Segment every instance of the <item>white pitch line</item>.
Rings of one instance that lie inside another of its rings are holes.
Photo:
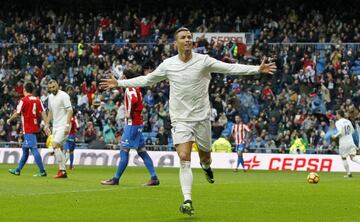
[[[55,192],[48,192],[34,193],[30,193],[16,194],[10,196],[29,196],[52,195],[56,194],[73,193],[90,192],[97,192],[110,191],[117,190],[120,188],[113,188],[109,189],[94,189],[76,190],[61,191]],[[119,189],[133,189],[135,188],[129,187],[122,187]]]

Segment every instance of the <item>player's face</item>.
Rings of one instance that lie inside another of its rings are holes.
[[[175,45],[177,48],[179,52],[189,51],[189,50],[191,51],[193,46],[192,37],[192,35],[190,31],[182,31],[178,33],[177,36],[176,40]]]
[[[54,83],[50,83],[48,86],[48,90],[50,94],[51,93],[55,95],[57,94],[58,90],[58,84]]]
[[[240,123],[240,119],[241,120],[239,116],[235,116],[235,121],[236,123]]]

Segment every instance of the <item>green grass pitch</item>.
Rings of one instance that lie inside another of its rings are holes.
[[[194,216],[181,215],[178,209],[183,200],[179,183],[178,169],[172,168],[156,168],[161,182],[160,187],[142,187],[149,177],[145,168],[135,167],[129,167],[125,172],[119,186],[102,186],[99,182],[112,176],[116,168],[111,167],[93,167],[77,166],[75,170],[69,172],[69,179],[52,179],[56,171],[55,166],[47,166],[48,178],[36,178],[32,176],[37,170],[34,165],[26,165],[21,176],[14,176],[8,173],[8,169],[15,166],[1,164],[0,169],[0,221],[44,221],[48,222],[73,221],[169,221],[179,222],[184,221],[278,221],[360,221],[360,173],[355,173],[352,179],[343,178],[343,173],[320,173],[320,184],[313,185],[306,182],[306,172],[288,172],[252,171],[235,173],[230,170],[215,170],[215,184],[208,184],[200,169],[193,169],[194,180],[193,189]]]

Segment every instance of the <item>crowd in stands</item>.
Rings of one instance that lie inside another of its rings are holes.
[[[77,141],[87,143],[100,140],[108,144],[116,144],[120,141],[125,118],[125,108],[123,102],[123,88],[105,92],[98,87],[99,79],[109,77],[109,69],[119,77],[124,69],[130,69],[145,75],[152,71],[165,59],[176,54],[173,44],[173,31],[184,25],[196,32],[251,32],[255,41],[247,45],[241,42],[210,41],[203,37],[196,39],[194,51],[201,52],[228,63],[259,64],[264,55],[277,64],[278,70],[273,76],[237,77],[214,74],[210,85],[211,117],[214,141],[220,138],[231,139],[231,129],[235,115],[240,115],[242,119],[251,128],[246,149],[252,152],[286,152],[303,153],[309,151],[319,153],[335,153],[336,142],[329,136],[334,128],[335,110],[344,110],[355,126],[360,120],[360,44],[360,23],[355,16],[359,11],[359,7],[346,7],[333,2],[328,6],[304,3],[300,7],[280,6],[282,1],[269,1],[259,10],[250,3],[247,10],[235,4],[219,9],[214,2],[198,1],[191,7],[171,7],[163,3],[164,10],[153,10],[146,5],[134,6],[129,2],[116,10],[112,7],[102,7],[100,12],[92,11],[87,8],[81,11],[77,9],[61,10],[44,5],[31,6],[37,8],[33,10],[10,5],[6,11],[2,8],[0,15],[0,141],[22,141],[20,120],[17,125],[7,126],[5,122],[22,96],[24,82],[31,81],[36,84],[36,93],[47,107],[47,81],[57,78],[63,90],[69,93],[80,123]],[[144,133],[147,145],[173,145],[170,134],[171,124],[168,111],[169,83],[165,81],[154,86],[142,89],[145,106],[142,113],[144,120]],[[45,141],[45,136],[41,133],[38,141]]]

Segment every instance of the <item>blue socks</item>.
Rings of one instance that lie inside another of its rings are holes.
[[[237,169],[241,163],[242,166],[244,170],[245,169],[244,162],[244,160],[242,156],[238,156],[237,165]]]
[[[72,152],[70,152],[70,158],[69,156],[70,162],[70,166],[72,169],[73,165],[74,157],[74,153]]]
[[[122,150],[120,152],[120,158],[118,167],[115,175],[114,178],[119,179],[125,170],[128,164],[129,158],[129,152]]]
[[[158,179],[156,175],[155,170],[152,159],[151,158],[146,151],[142,151],[144,152],[138,152],[138,154],[143,160],[143,161],[151,176],[152,181],[153,180],[157,180]]]
[[[114,177],[115,179],[119,180],[126,168],[128,164],[129,158],[129,151],[120,150],[120,158],[118,167],[116,173]],[[142,158],[144,163],[150,174],[152,180],[156,180],[158,179],[156,174],[152,159],[151,158],[146,151],[142,151],[144,152],[138,152],[138,155]]]
[[[42,160],[41,156],[37,148],[36,147],[32,147],[30,148],[22,148],[23,152],[21,159],[17,168],[16,171],[20,172],[26,163],[28,159],[29,155],[29,151],[31,148],[31,151],[34,157],[35,161],[39,168],[41,173],[45,172],[45,171]]]
[[[41,156],[37,148],[33,147],[31,148],[30,148],[35,160],[35,161],[39,168],[41,173],[45,172],[45,171],[42,160]]]

